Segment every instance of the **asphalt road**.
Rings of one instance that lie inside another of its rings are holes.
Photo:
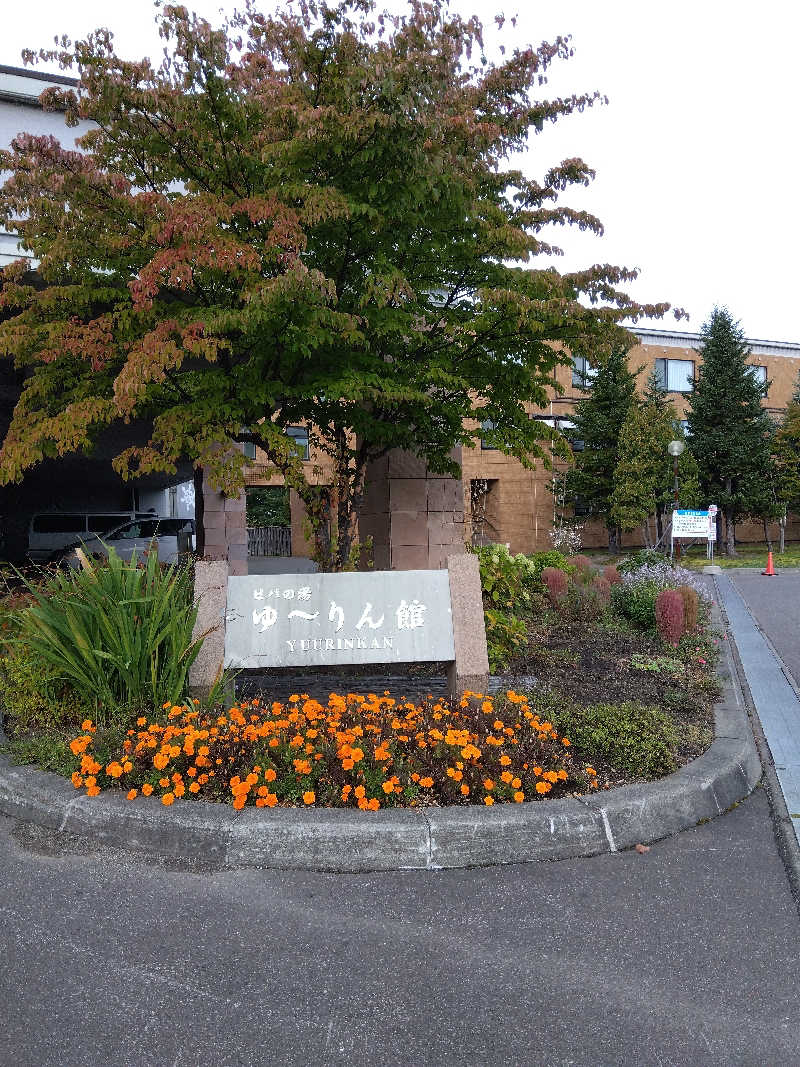
[[[767,800],[761,790],[722,818],[655,845],[646,855],[634,852],[547,864],[455,871],[341,875],[250,870],[212,874],[170,870],[0,817],[0,1064],[24,1067],[117,1063],[129,1067],[157,1065],[401,1064],[606,1065],[755,1065],[800,1063],[800,985],[797,981],[798,915],[772,835]]]
[[[800,688],[800,569],[783,570],[778,565],[776,578],[763,576],[761,572],[748,569],[731,569],[726,572],[745,599],[753,615],[770,640],[791,674],[796,685]]]

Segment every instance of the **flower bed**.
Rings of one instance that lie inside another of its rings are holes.
[[[72,783],[92,797],[107,788],[125,789],[128,799],[156,794],[167,807],[180,797],[232,802],[237,811],[252,803],[258,807],[295,806],[352,807],[373,811],[383,807],[502,803],[582,793],[597,786],[597,772],[573,754],[568,737],[560,736],[551,722],[539,718],[525,697],[511,690],[498,700],[467,692],[456,707],[431,700],[420,704],[394,700],[388,695],[331,694],[326,704],[295,694],[286,705],[253,700],[216,715],[188,705],[164,705],[164,716],[138,718],[113,759],[99,761],[93,752],[96,728],[90,719],[83,722],[83,733],[69,744],[76,762]]]

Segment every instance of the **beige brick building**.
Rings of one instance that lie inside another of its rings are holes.
[[[538,461],[532,470],[493,448],[462,449],[462,479],[465,539],[480,535],[485,539],[508,544],[512,552],[535,552],[551,547],[549,536],[556,510],[549,486],[553,473]],[[639,370],[637,384],[642,391],[654,368],[660,374],[680,419],[687,413],[693,380],[701,361],[697,350],[700,334],[654,329],[634,330],[640,342],[629,352],[629,367]],[[791,397],[800,371],[800,345],[749,339],[749,362],[754,368],[754,375],[770,383],[763,407],[777,416],[783,411]],[[564,366],[557,369],[557,378],[564,391],[554,393],[545,409],[530,409],[530,415],[568,431],[576,403],[583,395],[577,386],[581,369]],[[311,549],[303,533],[303,509],[295,493],[291,494],[293,555],[308,555]],[[601,547],[608,542],[604,525],[591,521],[584,526],[583,547]],[[324,483],[328,474],[324,456],[315,455],[312,448],[307,459],[309,477]],[[758,540],[764,536],[761,525],[745,524],[737,529],[737,539]],[[256,459],[251,485],[280,484],[280,478],[265,479]],[[788,539],[800,539],[800,522],[793,516],[785,531]],[[473,530],[473,502],[476,488],[487,490],[476,512]],[[625,546],[640,544],[638,531],[626,536]],[[301,447],[304,430],[296,430]]]

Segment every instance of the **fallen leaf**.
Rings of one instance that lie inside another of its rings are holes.
[[[640,854],[644,854],[650,851],[650,846],[647,846],[640,843],[636,843],[635,848],[636,852]]]

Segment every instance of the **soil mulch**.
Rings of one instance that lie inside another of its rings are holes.
[[[515,661],[512,674],[503,679],[503,687],[516,685],[523,691],[542,692],[551,697],[579,706],[620,703],[633,701],[657,708],[675,724],[680,738],[675,758],[679,767],[701,755],[713,741],[714,704],[719,697],[719,690],[712,664],[656,671],[637,666],[634,657],[641,656],[653,662],[666,654],[658,635],[620,630],[615,627],[579,622],[560,621],[532,634],[528,651]],[[633,782],[601,760],[593,764],[609,787]]]

